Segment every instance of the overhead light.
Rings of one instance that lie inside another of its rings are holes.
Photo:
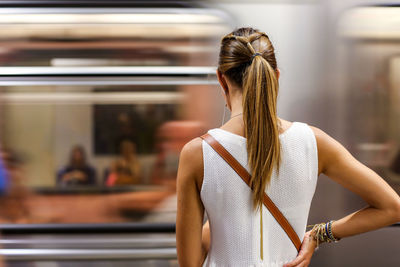
[[[54,24],[58,23],[67,24],[111,24],[115,23],[118,24],[122,23],[135,24],[151,24],[155,23],[170,24],[180,24],[225,23],[222,18],[214,15],[202,14],[173,13],[147,14],[140,13],[122,14],[115,14],[1,14],[0,19],[0,24]]]
[[[214,38],[219,37],[228,30],[227,26],[222,24],[196,24],[184,23],[180,24],[158,23],[146,23],[138,24],[122,23],[118,24],[108,23],[103,23],[99,24],[93,23],[70,23],[66,24],[60,23],[38,24],[32,23],[22,24],[14,23],[2,24],[0,21],[0,39],[9,41],[12,38],[22,38],[27,39],[32,38],[36,39],[45,38],[81,39],[85,40],[89,38],[134,38],[159,39],[161,38],[165,40],[169,39],[186,38]]]
[[[76,105],[99,104],[171,104],[183,102],[184,97],[183,93],[179,92],[135,92],[89,93],[72,93],[4,93],[0,95],[0,99],[3,104],[41,104],[39,105],[47,104],[51,105],[58,104],[71,104]]]
[[[354,8],[345,12],[339,21],[338,28],[338,32],[340,36],[350,38],[384,39],[396,39],[400,38],[400,7],[363,7],[359,8]]]

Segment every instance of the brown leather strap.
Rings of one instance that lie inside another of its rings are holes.
[[[200,137],[207,142],[236,172],[243,180],[248,186],[251,176],[249,173],[231,154],[213,137],[207,133]],[[263,203],[267,208],[286,233],[296,248],[298,252],[300,251],[301,243],[300,239],[295,231],[288,221],[278,208],[268,196],[265,192],[264,194]]]

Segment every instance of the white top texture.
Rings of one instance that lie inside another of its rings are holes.
[[[202,144],[204,165],[204,176],[200,194],[210,224],[211,240],[211,246],[203,267],[250,266],[258,266],[279,267],[297,257],[297,251],[290,239],[265,206],[263,206],[262,224],[263,230],[263,260],[261,260],[260,249],[260,211],[253,209],[251,190],[235,171],[203,140]],[[318,156],[316,140],[314,133],[307,123],[300,122],[293,122],[289,128],[279,136],[281,144],[281,165],[279,175],[273,170],[270,184],[266,187],[266,193],[289,221],[301,240],[304,238],[310,206],[316,188],[318,173]],[[249,171],[247,161],[246,138],[219,128],[215,128],[207,131],[219,142]]]

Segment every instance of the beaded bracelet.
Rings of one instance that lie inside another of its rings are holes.
[[[313,225],[310,226],[314,227],[310,230],[314,234],[313,238],[317,241],[317,248],[318,248],[320,243],[326,242],[328,243],[333,242],[337,242],[341,239],[334,237],[334,236],[332,232],[332,225],[333,221],[332,220],[326,223],[322,223]]]
[[[339,238],[334,237],[332,230],[332,225],[333,221],[332,220],[328,222],[328,226],[327,227],[328,231],[327,232],[328,236],[332,243],[333,242],[337,242],[341,239]]]

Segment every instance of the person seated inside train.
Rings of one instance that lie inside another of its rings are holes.
[[[157,154],[154,166],[152,169],[150,179],[152,185],[162,185],[171,189],[175,190],[178,164],[180,151],[181,151],[183,146],[189,141],[199,135],[204,131],[204,123],[197,121],[168,121],[162,124],[158,129],[156,135],[156,144]]]
[[[119,149],[120,154],[119,158],[112,162],[109,173],[105,182],[106,186],[125,185],[131,185],[140,183],[140,177],[141,167],[137,158],[136,151],[136,145],[131,139],[125,139],[120,142]]]
[[[26,176],[24,172],[24,158],[11,149],[1,149],[0,151],[1,171],[2,179],[6,180],[2,182],[4,187],[0,198],[0,223],[30,223],[33,217],[29,208],[29,203],[34,193],[26,186]]]
[[[97,180],[96,176],[96,172],[94,168],[87,163],[85,150],[82,146],[78,145],[72,148],[68,165],[59,170],[57,176],[57,186],[80,186],[95,185]]]
[[[0,195],[4,194],[6,192],[8,185],[9,181],[9,177],[8,172],[3,161],[4,155],[3,151],[1,149],[0,151]]]

